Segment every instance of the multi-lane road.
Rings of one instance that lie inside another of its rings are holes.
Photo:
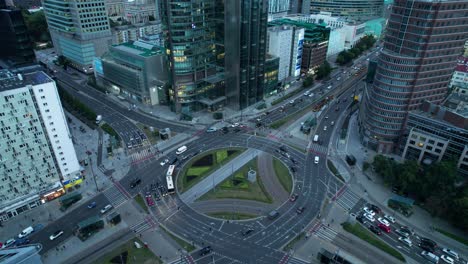
[[[326,122],[337,119],[341,111],[331,111],[335,101],[331,101],[327,113],[329,119],[323,119],[317,130],[320,134],[322,145],[313,143],[309,146],[307,154],[286,146],[288,154],[296,161],[296,165],[278,150],[282,143],[273,140],[244,133],[212,134],[198,132],[194,127],[151,117],[138,111],[130,110],[111,100],[106,95],[86,86],[81,85],[58,74],[60,84],[70,93],[78,98],[96,112],[120,134],[127,144],[132,134],[140,132],[131,120],[137,121],[149,126],[160,128],[167,127],[176,132],[193,133],[196,139],[187,144],[188,150],[184,155],[192,156],[210,149],[233,146],[253,148],[266,152],[282,160],[290,167],[296,167],[293,192],[301,194],[295,203],[286,201],[278,209],[279,217],[273,220],[263,217],[251,221],[233,222],[217,220],[198,213],[184,203],[175,195],[163,197],[152,210],[152,216],[161,224],[182,238],[201,247],[209,245],[213,248],[213,253],[208,257],[200,257],[196,251],[191,257],[199,263],[208,263],[214,258],[228,262],[259,263],[277,263],[290,257],[281,251],[281,247],[300,233],[319,215],[322,202],[327,195],[333,197],[335,191],[344,186],[330,174],[326,166],[327,148],[331,134],[323,130]],[[43,243],[45,251],[57,246],[60,242],[72,235],[72,231],[77,223],[93,215],[99,214],[99,210],[106,204],[111,203],[116,207],[138,193],[145,193],[149,186],[164,182],[164,177],[167,167],[159,165],[159,160],[154,159],[150,162],[133,166],[127,176],[94,198],[99,206],[89,210],[86,205],[81,205],[43,230],[31,236],[31,241]],[[313,104],[317,100],[316,96],[303,99],[294,106],[287,107],[285,114],[277,114],[281,105],[272,110],[264,124],[270,124]],[[361,75],[349,78],[343,78],[342,83],[325,92],[324,97],[331,93],[336,96],[345,91],[344,98],[350,98],[353,90],[344,91],[359,81]],[[54,232],[57,226],[66,231],[64,235],[53,241],[49,241],[48,236]],[[256,231],[244,238],[240,233],[248,227]],[[137,177],[142,182],[134,188],[129,187]],[[296,210],[300,205],[306,208],[302,214],[297,214]],[[175,153],[168,153],[166,157],[170,160],[175,157]],[[321,156],[319,164],[314,163],[314,156]],[[325,85],[320,88],[326,90]],[[335,188],[328,188],[331,184]],[[289,100],[283,104],[289,104]]]

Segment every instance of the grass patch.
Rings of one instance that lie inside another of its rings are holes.
[[[363,227],[358,223],[353,224],[347,223],[346,222],[342,224],[343,228],[348,232],[356,236],[381,250],[403,262],[407,262],[406,261],[402,254],[392,247],[376,237],[376,236],[369,231]]]
[[[149,214],[149,210],[146,203],[144,199],[141,195],[142,194],[138,194],[134,199],[141,208],[144,209],[147,214]]]
[[[212,213],[208,213],[206,214],[212,217],[228,220],[241,220],[252,219],[258,217],[258,215],[244,213],[230,212],[214,212]]]
[[[291,193],[292,189],[293,182],[289,171],[287,167],[279,160],[275,158],[273,158],[273,167],[276,174],[276,176],[286,192]]]
[[[140,123],[136,123],[137,127],[141,129],[145,134],[149,141],[150,141],[151,145],[154,145],[157,141],[159,138],[159,131],[156,129],[154,129],[154,132],[151,132],[148,126],[144,125]]]
[[[189,162],[182,170],[180,174],[177,178],[177,186],[178,190],[182,193],[189,189],[196,184],[228,162],[242,153],[246,149],[238,148],[231,148],[227,149],[223,149],[213,150],[202,154],[189,161]],[[200,166],[200,164],[205,164],[207,165]]]
[[[141,263],[150,264],[162,264],[163,262],[147,248],[143,246],[145,244],[140,240],[136,238],[128,241],[124,244],[116,248],[110,252],[101,257],[93,263],[105,264],[120,263],[137,264]],[[143,247],[139,249],[135,247],[134,242],[138,242]]]
[[[229,177],[216,186],[217,187],[208,192],[199,198],[199,200],[226,199],[236,199],[253,200],[262,202],[267,203],[272,203],[273,201],[271,197],[266,190],[261,181],[260,177],[257,172],[257,178],[256,182],[251,182],[247,180],[247,172],[251,169],[258,171],[257,164],[257,158],[251,160]]]
[[[451,233],[439,228],[435,228],[436,231],[446,236],[463,244],[468,246],[468,239],[463,237],[461,237]]]
[[[160,225],[161,230],[163,231],[172,239],[182,248],[186,250],[188,252],[195,250],[195,246],[194,246],[183,239],[182,239],[177,236],[176,236]]]
[[[299,234],[285,246],[283,247],[283,251],[286,251],[292,249],[296,243],[297,243],[305,238],[305,232],[302,232]]]
[[[327,159],[327,165],[331,172],[342,181],[345,182],[346,182],[339,172],[338,171],[336,167],[334,165],[332,161]]]
[[[288,118],[283,118],[285,119],[281,119],[275,122],[270,125],[270,128],[275,129],[276,129],[282,126],[288,122]]]

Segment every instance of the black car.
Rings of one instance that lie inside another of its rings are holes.
[[[382,211],[378,206],[371,204],[369,206],[371,210],[375,212],[377,214],[381,214],[382,212]]]
[[[178,158],[176,157],[174,157],[170,163],[171,165],[175,165],[178,161]]]
[[[435,248],[433,247],[428,244],[422,243],[420,243],[419,246],[420,247],[426,251],[433,253],[435,252]]]
[[[290,168],[292,173],[295,173],[296,171],[295,167],[291,166]]]
[[[380,229],[373,225],[372,224],[369,228],[372,232],[378,235],[381,235],[382,233],[380,230]]]
[[[304,212],[305,208],[306,207],[298,207],[296,211],[297,214],[302,214]]]
[[[361,215],[360,215],[356,217],[356,220],[360,222],[360,223],[364,223],[365,220],[363,216]]]
[[[133,180],[130,185],[130,188],[134,188],[141,183],[141,179],[140,179],[136,178],[138,179]]]
[[[247,236],[251,234],[253,231],[254,233],[254,229],[249,228],[249,229],[242,231],[242,236]]]
[[[421,245],[426,245],[434,249],[437,248],[437,243],[434,241],[430,239],[426,238],[421,238],[420,243],[421,241],[420,245],[422,247]]]
[[[225,134],[229,132],[229,131],[228,127],[223,127],[222,130],[223,133]]]
[[[297,164],[297,161],[293,158],[292,157],[290,158],[291,162],[294,162],[292,163]]]
[[[287,150],[285,146],[280,146],[279,149],[284,152],[287,152]]]
[[[203,248],[200,250],[200,255],[203,256],[210,253],[212,250],[211,246],[207,246]]]

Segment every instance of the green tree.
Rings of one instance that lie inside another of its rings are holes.
[[[314,83],[314,76],[310,74],[308,74],[304,79],[302,85],[305,88],[312,86]]]
[[[330,72],[331,74],[332,69],[328,61],[325,61],[317,70],[316,75],[316,79],[318,79],[319,80],[329,76]]]
[[[71,62],[70,63],[69,59],[62,55],[59,55],[57,59],[57,63],[63,67],[63,69],[67,70],[68,66]]]
[[[396,175],[396,183],[393,183],[400,187],[402,191],[408,191],[412,187],[410,186],[415,186],[418,180],[418,173],[420,168],[419,164],[415,161],[411,160],[409,160],[398,166],[399,167],[398,171],[400,172]]]

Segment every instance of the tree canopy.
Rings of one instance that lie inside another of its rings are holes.
[[[386,184],[397,187],[401,193],[408,193],[420,203],[425,205],[423,207],[433,215],[443,217],[447,219],[457,226],[468,231],[468,186],[457,186],[459,178],[455,161],[442,161],[428,166],[418,164],[416,161],[408,160],[403,163],[398,163],[392,159],[377,154],[372,164],[374,169],[383,179]]]
[[[48,29],[48,27],[45,15],[43,10],[31,13],[24,9],[22,13],[24,18],[26,26],[28,29],[29,35],[34,42],[46,42],[51,40],[50,35]]]
[[[332,69],[328,61],[325,61],[317,70],[316,75],[316,79],[318,79],[319,80],[329,76],[330,72],[331,74]]]
[[[344,65],[350,63],[354,59],[361,55],[364,51],[369,49],[375,44],[376,40],[374,36],[372,35],[367,35],[363,37],[354,45],[354,47],[348,50],[341,51],[338,55],[336,61],[337,64]]]

